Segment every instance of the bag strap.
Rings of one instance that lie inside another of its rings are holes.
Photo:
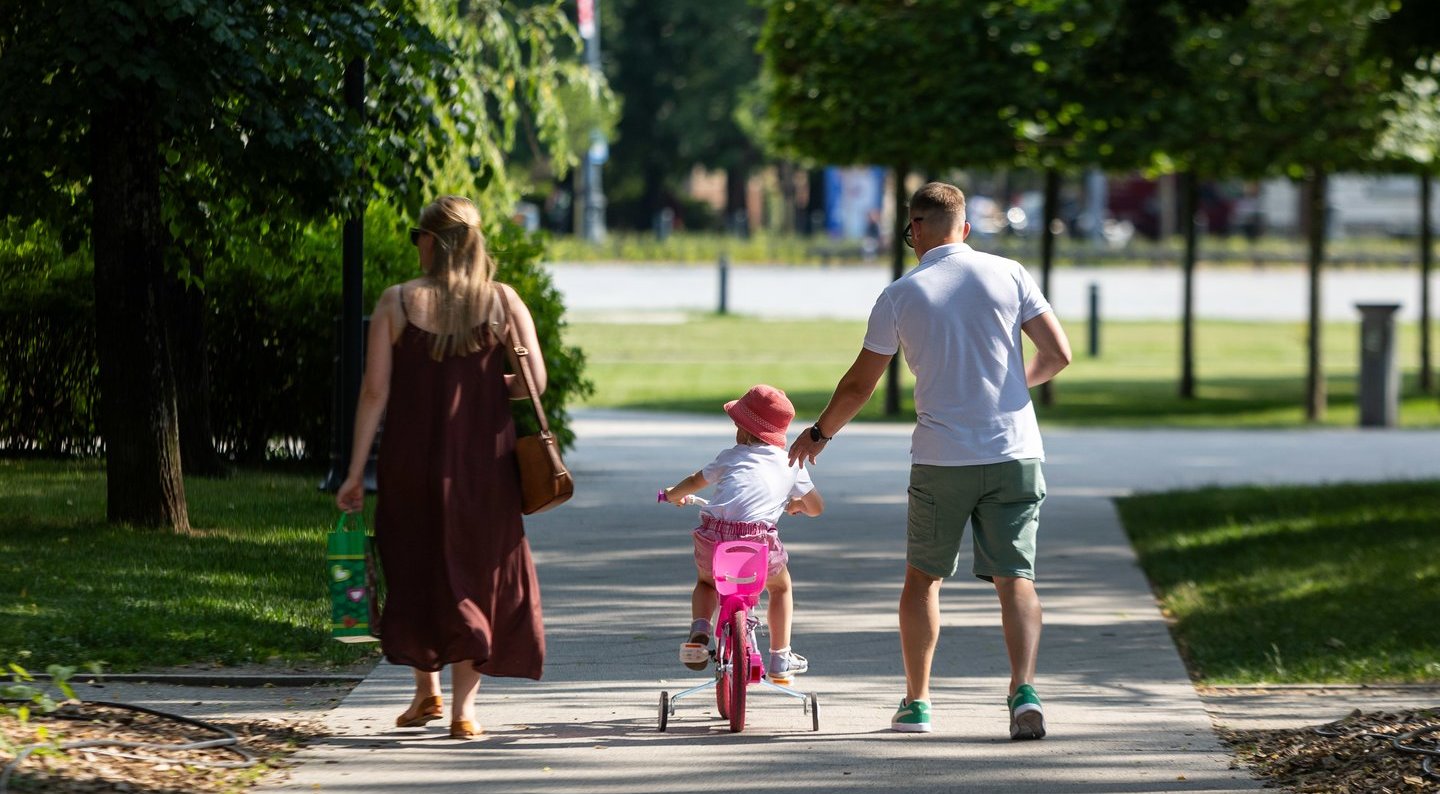
[[[534,409],[543,437],[552,435],[546,417],[538,397],[533,374],[529,359],[529,351],[519,341],[518,334],[513,322],[506,316],[507,337],[517,363],[517,367],[525,385],[527,393]],[[502,292],[497,289],[497,302],[505,299]]]

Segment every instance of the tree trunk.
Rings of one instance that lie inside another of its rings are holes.
[[[726,219],[727,229],[730,233],[747,238],[751,235],[748,199],[748,187],[751,168],[751,159],[748,154],[744,154],[737,163],[726,170]]]
[[[806,216],[801,226],[803,234],[809,236],[826,234],[825,221],[825,215],[827,208],[827,199],[825,177],[825,170],[821,168],[808,170],[807,189]]]
[[[667,200],[664,171],[658,164],[647,162],[644,168],[644,176],[642,202],[644,215],[643,224],[638,228],[645,229],[653,229],[656,216],[666,205]],[[691,228],[687,221],[686,228]]]
[[[1049,300],[1050,290],[1050,277],[1053,265],[1055,244],[1054,223],[1058,215],[1060,184],[1060,174],[1055,168],[1049,168],[1045,173],[1041,246],[1041,291]],[[1055,403],[1055,397],[1053,381],[1047,381],[1039,386],[1041,405],[1050,406]]]
[[[184,533],[190,530],[181,470],[175,388],[162,316],[163,258],[159,142],[153,97],[142,95],[105,103],[93,113],[91,123],[93,241],[96,296],[96,346],[99,368],[101,433],[106,445],[107,520],[146,526],[165,526]]]
[[[1309,422],[1321,422],[1326,413],[1327,396],[1322,361],[1321,314],[1321,275],[1323,263],[1327,220],[1327,173],[1316,167],[1307,185],[1308,245],[1308,272],[1309,294],[1307,345],[1306,417]]]
[[[1179,394],[1182,399],[1193,399],[1195,395],[1194,344],[1194,280],[1197,252],[1197,233],[1195,216],[1198,208],[1198,178],[1193,170],[1185,173],[1182,180],[1181,221],[1184,237],[1184,251],[1182,261],[1182,327],[1181,374]]]
[[[905,227],[908,223],[908,198],[905,181],[909,170],[907,164],[894,168],[894,181],[893,194],[895,202],[895,223],[892,238],[892,281],[897,280],[905,273],[906,246],[903,239]],[[884,402],[884,412],[886,416],[897,416],[900,412],[900,358],[902,353],[898,351],[896,355],[892,357],[887,368]]]
[[[799,218],[799,211],[796,184],[796,168],[791,161],[786,160],[780,162],[777,167],[779,185],[782,204],[785,210],[781,214],[779,233],[783,235],[792,235],[796,234]]]
[[[189,284],[175,274],[166,274],[164,314],[168,328],[167,339],[175,380],[180,450],[183,471],[187,476],[220,477],[226,475],[226,468],[215,448],[209,408],[210,388],[205,322],[206,296],[203,288],[204,268],[203,256],[186,256],[193,278]]]
[[[1431,350],[1430,277],[1432,266],[1432,230],[1430,221],[1432,208],[1432,187],[1430,174],[1426,173],[1421,175],[1420,264],[1420,362],[1419,385],[1422,393],[1431,393],[1435,388]]]

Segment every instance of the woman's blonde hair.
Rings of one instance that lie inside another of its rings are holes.
[[[428,275],[436,286],[436,333],[431,352],[436,361],[450,355],[464,355],[481,349],[482,337],[474,331],[489,319],[496,292],[493,282],[496,264],[486,249],[484,236],[480,229],[480,214],[473,202],[461,196],[443,196],[421,210],[418,227],[434,236],[433,257]]]

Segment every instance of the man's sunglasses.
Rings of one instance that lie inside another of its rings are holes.
[[[914,217],[904,228],[902,238],[906,246],[913,249],[913,233],[912,226],[915,221],[923,221],[923,217]],[[413,233],[412,238],[413,241]]]

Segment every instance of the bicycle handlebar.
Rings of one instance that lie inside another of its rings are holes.
[[[684,505],[705,505],[709,504],[708,500],[693,494],[685,496],[681,503]],[[657,503],[668,503],[665,492],[662,488],[657,495]]]

